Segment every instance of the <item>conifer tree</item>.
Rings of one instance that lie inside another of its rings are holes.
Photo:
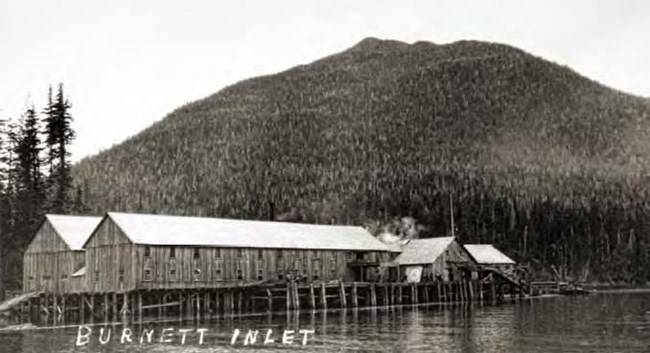
[[[59,87],[55,98],[52,98],[51,88],[48,97],[48,105],[45,110],[45,125],[48,160],[50,172],[48,180],[49,208],[50,212],[57,213],[69,213],[72,207],[71,196],[72,185],[71,164],[69,159],[70,153],[68,148],[75,136],[74,132],[71,127],[72,118],[69,112],[71,105],[64,94],[63,85],[59,83]]]

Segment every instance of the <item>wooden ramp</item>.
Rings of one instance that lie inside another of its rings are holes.
[[[11,298],[0,303],[0,313],[11,309],[16,306],[20,305],[21,303],[39,295],[40,295],[40,292],[29,292],[20,295],[16,297]]]
[[[484,270],[491,272],[493,275],[501,278],[514,286],[519,288],[523,290],[527,293],[529,293],[530,289],[530,285],[522,281],[518,281],[512,278],[511,277],[495,268],[489,267],[485,267]]]

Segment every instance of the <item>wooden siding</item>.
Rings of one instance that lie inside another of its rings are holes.
[[[136,276],[137,261],[134,257],[134,251],[135,247],[116,225],[109,219],[104,219],[100,224],[88,241],[86,245],[86,255],[87,261],[85,281],[88,292],[120,292],[132,290],[136,288],[136,284],[135,280]]]
[[[430,264],[423,264],[422,280],[424,281],[428,279],[442,279],[443,281],[458,280],[460,277],[460,272],[449,263],[460,262],[464,262],[474,264],[474,262],[470,255],[455,239],[434,262]],[[407,266],[400,266],[400,278],[404,277],[406,268],[413,265],[409,265]]]
[[[85,251],[71,251],[66,244],[56,232],[49,222],[44,222],[29,245],[24,255],[23,266],[23,288],[24,292],[33,291],[39,291],[55,293],[62,293],[81,292],[85,290],[84,282],[82,277],[72,277],[72,274],[85,266]]]
[[[348,264],[357,259],[356,253],[349,251],[243,248],[179,246],[150,246],[138,244],[132,244],[128,238],[110,218],[105,218],[86,244],[87,260],[86,279],[87,287],[90,292],[117,292],[138,289],[193,288],[204,287],[224,286],[262,281],[278,280],[293,272],[303,275],[310,281],[354,280],[355,273],[349,269]],[[378,261],[387,259],[389,255],[369,252],[363,254],[363,261]]]
[[[277,280],[285,279],[288,274],[300,274],[310,281],[354,280],[352,272],[348,270],[348,263],[356,259],[356,253],[346,251],[279,249],[192,247],[187,246],[179,247],[137,245],[136,250],[139,267],[136,280],[139,288],[153,289],[158,288],[191,288]],[[368,261],[374,261],[375,253],[367,253],[363,258]],[[144,256],[146,251],[150,256]],[[173,250],[174,257],[170,256]]]

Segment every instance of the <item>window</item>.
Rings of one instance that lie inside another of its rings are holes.
[[[63,280],[67,280],[68,278],[68,276],[64,274],[62,275],[61,276],[62,281]]]
[[[99,282],[99,270],[95,270],[93,274],[93,281],[95,282]]]
[[[221,250],[220,248],[216,248],[215,251],[215,258],[219,259],[220,258],[222,257]]]
[[[238,269],[237,272],[237,278],[238,280],[242,280],[243,278],[243,274],[241,269]]]
[[[320,255],[319,251],[315,250],[313,250],[312,253],[312,258],[317,259],[318,259]]]
[[[259,251],[258,249],[258,259],[262,260],[264,257],[264,251],[260,249]]]
[[[145,268],[144,271],[143,281],[152,281],[152,270],[149,268]]]
[[[242,258],[243,256],[243,252],[241,248],[237,248],[235,254],[236,258]]]
[[[34,280],[34,277],[33,276],[29,276],[29,280]]]
[[[169,254],[169,258],[171,259],[176,257],[175,247],[171,247],[170,250]]]
[[[216,277],[217,281],[221,281],[222,279],[222,270],[219,268],[217,268],[216,271]]]
[[[282,259],[283,257],[283,251],[282,249],[278,249],[276,253],[277,260],[278,259]]]
[[[125,273],[124,269],[120,269],[119,272],[118,281],[120,282],[124,282],[124,277]]]
[[[201,270],[199,268],[195,268],[193,272],[194,274],[194,280],[196,281],[200,281]]]
[[[144,251],[144,256],[146,257],[150,257],[151,255],[151,247],[149,246],[145,246]]]
[[[263,275],[263,271],[264,270],[260,269],[258,271],[258,280],[263,280],[264,276]]]
[[[199,248],[195,248],[194,250],[193,257],[195,260],[200,258],[200,250]]]
[[[364,259],[364,254],[363,252],[360,252],[356,253],[356,260],[359,261],[363,261]]]
[[[169,271],[169,280],[172,281],[176,281],[177,279],[176,275],[177,273],[175,268],[170,268]]]
[[[284,274],[282,269],[280,269],[277,271],[278,279],[281,280],[284,278]]]
[[[51,279],[51,276],[49,275],[43,275],[42,278],[43,280],[47,280]]]

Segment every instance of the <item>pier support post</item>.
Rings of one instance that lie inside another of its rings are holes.
[[[339,283],[340,299],[342,309],[347,307],[347,303],[345,289],[343,282],[341,281]]]
[[[139,290],[137,294],[138,298],[138,310],[137,308],[138,316],[138,323],[141,325],[143,321],[143,298],[141,290],[140,292]]]
[[[310,288],[309,286],[310,292],[310,303],[311,309],[315,309],[316,307],[316,303],[314,286],[313,283],[310,283]]]
[[[272,313],[273,311],[273,296],[271,291],[268,287],[266,290],[267,296],[267,312]]]
[[[321,282],[321,306],[323,309],[327,309],[327,301],[326,290],[326,286],[325,282]]]
[[[377,305],[376,287],[375,283],[371,283],[370,288],[370,304],[372,307],[376,307]]]
[[[352,289],[352,297],[353,307],[358,307],[358,290],[357,283],[355,282],[353,282]]]
[[[398,289],[398,299],[397,297],[398,304],[400,304],[401,306],[403,299],[403,285],[404,284],[400,283]]]

